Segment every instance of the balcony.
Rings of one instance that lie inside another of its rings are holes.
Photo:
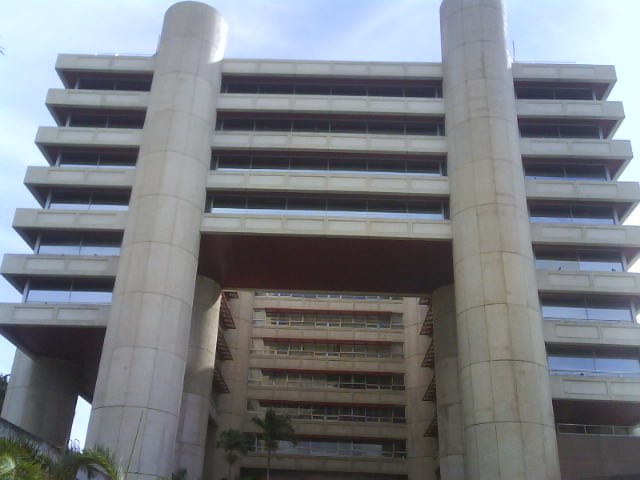
[[[354,77],[381,77],[421,79],[439,79],[443,76],[441,63],[399,63],[377,62],[358,62],[279,60],[259,60],[225,59],[222,63],[222,73],[228,75],[272,75],[291,76],[300,75]]]
[[[305,95],[259,94],[222,94],[219,98],[217,108],[222,111],[253,112],[278,112],[317,113],[321,114],[334,113],[369,114],[374,115],[387,114],[444,116],[444,104],[442,99],[352,96]]]
[[[543,322],[544,338],[546,343],[551,343],[558,344],[565,343],[570,344],[601,345],[636,345],[640,344],[640,325],[633,323],[617,322],[610,324],[595,322],[585,322],[555,321],[547,320]]]
[[[34,167],[27,168],[24,182],[36,198],[44,198],[47,191],[55,187],[80,187],[94,189],[131,189],[135,173],[133,169],[120,169],[116,168],[98,169],[92,167],[82,168]]]
[[[47,94],[45,103],[53,116],[60,124],[70,111],[82,112],[83,111],[90,111],[94,113],[104,110],[144,110],[148,107],[149,96],[149,92],[124,91],[55,89],[50,89]]]
[[[138,129],[110,128],[68,127],[40,127],[37,133],[35,142],[45,156],[53,163],[51,160],[57,151],[62,147],[88,147],[105,148],[124,147],[137,148],[140,144],[142,131]]]
[[[383,152],[404,154],[413,153],[445,154],[447,150],[446,139],[442,136],[374,134],[319,133],[307,132],[221,131],[215,131],[212,145],[213,149],[252,149],[273,150],[294,149],[298,151],[319,151],[336,150],[346,152]]]
[[[97,71],[103,73],[127,73],[132,74],[141,73],[152,74],[155,67],[155,56],[149,55],[95,55],[73,54],[60,54],[57,59],[55,68],[61,78],[66,86],[73,86],[75,76],[80,72],[87,71],[92,73]]]
[[[586,293],[637,296],[640,291],[640,274],[609,272],[575,272],[553,271],[537,270],[536,273],[538,289],[540,292],[557,293]]]
[[[202,221],[201,229],[202,233],[231,233],[276,235],[289,236],[308,236],[341,237],[416,239],[427,240],[451,240],[451,228],[448,220],[407,220],[388,218],[356,218],[348,216],[328,215],[323,217],[298,215],[294,216],[284,215],[253,214],[248,213],[243,215],[233,214],[205,214]]]
[[[28,279],[36,277],[67,279],[91,280],[98,279],[115,279],[119,257],[64,256],[60,255],[32,255],[8,254],[4,256],[0,271],[5,278],[19,290],[23,290]]]
[[[407,196],[423,196],[445,197],[449,195],[448,178],[435,176],[369,174],[365,173],[313,172],[266,172],[258,170],[249,170],[233,172],[217,171],[210,172],[206,188],[217,192],[246,190],[265,191],[323,193],[360,193],[401,194]]]
[[[63,230],[120,232],[125,230],[127,211],[95,211],[28,209],[17,209],[15,215],[13,223],[14,228],[30,246],[34,246],[39,231],[58,231]]]

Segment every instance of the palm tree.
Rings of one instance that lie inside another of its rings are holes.
[[[36,445],[28,441],[14,438],[0,438],[0,480],[45,480],[42,466],[38,459],[38,450]]]
[[[88,479],[98,473],[109,480],[123,480],[124,476],[110,452],[100,448],[92,449],[86,449],[82,451],[69,449],[59,454],[47,454],[40,445],[30,440],[21,438],[0,438],[0,480],[75,480],[80,471],[85,472]]]
[[[124,480],[124,475],[122,470],[111,453],[105,449],[98,447],[94,449],[85,449],[81,451],[77,450],[68,449],[57,458],[45,457],[44,467],[47,480],[75,480],[80,471],[85,472],[88,478],[93,478],[95,474],[100,473],[109,480]]]
[[[228,475],[227,479],[231,480],[231,472],[233,464],[236,462],[240,455],[245,455],[250,450],[252,441],[248,435],[238,430],[232,429],[228,429],[220,432],[220,438],[216,445],[218,448],[222,448],[225,452],[224,457],[228,465]]]
[[[267,409],[263,418],[254,417],[253,420],[262,431],[262,436],[265,447],[267,451],[267,480],[270,480],[270,474],[271,456],[277,449],[279,440],[291,441],[294,445],[297,443],[291,418],[287,415],[280,415],[273,408]]]

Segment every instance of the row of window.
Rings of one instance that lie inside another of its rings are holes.
[[[622,255],[619,250],[578,250],[534,248],[536,268],[543,269],[570,271],[592,271],[621,272],[625,270],[625,263]]]
[[[383,345],[338,343],[325,343],[297,342],[293,341],[283,342],[278,342],[259,339],[253,339],[252,352],[258,354],[283,356],[304,357],[345,358],[396,359],[403,359],[402,344],[398,343]]]
[[[68,127],[108,128],[116,128],[139,129],[143,128],[146,112],[109,113],[79,113],[75,112],[68,114],[64,120],[63,124]]]
[[[83,280],[79,281],[71,280],[49,280],[33,279],[28,281],[23,293],[23,299],[25,303],[68,303],[91,304],[102,304],[111,303],[112,299],[113,280]]]
[[[546,205],[534,205],[529,205],[529,211],[530,221],[534,223],[559,223],[582,224],[606,224],[604,225],[619,224],[618,217],[614,208],[610,206],[586,205],[564,205],[560,204]]]
[[[120,151],[67,151],[59,152],[56,156],[54,165],[60,167],[86,167],[88,166],[100,168],[132,168],[136,166],[138,152],[135,150],[122,150]]]
[[[393,97],[426,98],[442,98],[442,90],[440,82],[434,82],[430,84],[425,81],[419,83],[409,84],[376,83],[375,80],[360,79],[350,82],[340,82],[330,78],[301,79],[281,78],[276,77],[269,79],[257,80],[250,77],[224,77],[221,86],[221,92],[235,94],[272,94],[295,95],[321,95],[354,96]]]
[[[601,322],[633,322],[635,317],[634,314],[634,309],[630,299],[623,297],[568,295],[566,296],[544,296],[540,298],[542,316],[544,320],[592,321]]]
[[[606,133],[598,124],[553,124],[548,122],[543,124],[531,123],[520,123],[519,128],[521,137],[526,138],[578,138],[603,139],[607,137]]]
[[[442,159],[425,158],[421,159],[387,158],[383,159],[360,157],[346,157],[300,156],[284,154],[271,156],[257,155],[247,155],[220,154],[212,156],[211,169],[216,170],[244,170],[249,169],[283,171],[333,171],[338,172],[400,174],[439,176],[446,176],[446,161]]]
[[[207,197],[208,213],[233,214],[241,214],[251,210],[261,214],[290,215],[345,215],[375,217],[413,218],[437,220],[442,220],[448,218],[447,204],[443,201],[437,200],[413,200],[338,198],[264,196],[217,195]]]
[[[435,80],[406,81],[378,80],[374,78],[357,78],[339,81],[334,78],[273,76],[260,78],[245,76],[223,76],[221,87],[221,93],[320,95],[380,96],[389,97],[442,98],[441,81]],[[514,87],[516,99],[585,100],[597,100],[601,98],[601,94],[591,87],[578,85],[566,86],[551,83],[531,82],[515,82]],[[111,75],[105,74],[100,76],[77,77],[72,88],[94,90],[150,91],[153,75]]]
[[[376,390],[403,391],[405,387],[404,374],[371,374],[307,373],[250,369],[248,382],[264,386],[307,388],[363,390]]]
[[[562,296],[541,296],[541,312],[544,320],[586,321],[601,322],[634,322],[635,310],[630,299],[625,297],[599,296],[566,295]],[[403,327],[401,314],[377,315],[352,315],[338,312],[330,313],[299,313],[271,312],[267,318],[265,310],[258,309],[254,313],[254,324],[259,325],[304,327],[317,328],[335,327],[349,328],[401,329]],[[45,280],[33,279],[28,282],[24,291],[24,301],[31,303],[111,303],[113,282],[109,280],[103,281]],[[401,352],[390,352],[399,355]]]
[[[344,312],[302,311],[290,311],[282,310],[278,311],[263,309],[255,309],[253,315],[253,324],[259,326],[263,325],[272,326],[326,328],[355,328],[378,329],[403,329],[403,319],[401,313],[383,312]]]
[[[383,119],[355,118],[348,119],[336,118],[323,119],[304,117],[290,117],[275,115],[267,117],[231,116],[222,112],[218,117],[215,130],[224,131],[306,132],[325,133],[338,133],[445,136],[444,120],[440,118],[424,117],[419,120],[413,120],[402,118]],[[583,123],[544,123],[520,122],[519,128],[521,136],[527,138],[585,138],[602,139],[608,136],[599,124]],[[66,114],[62,124],[68,127],[101,128],[121,128],[140,129],[144,127],[145,111],[90,113],[82,113],[75,111]]]
[[[134,77],[125,77],[107,75],[99,77],[78,77],[73,85],[73,89],[90,90],[104,90],[127,91],[150,91],[152,79],[152,75],[141,75]]]
[[[303,298],[328,299],[364,300],[402,300],[402,297],[395,297],[380,295],[359,295],[337,294],[309,293],[295,292],[256,292],[255,296],[271,296],[280,297]]]
[[[114,192],[95,190],[97,191],[81,190],[52,190],[47,196],[44,203],[44,207],[49,209],[64,210],[127,210],[128,206],[130,193],[127,191],[112,191]]]
[[[550,84],[535,84],[531,83],[527,85],[515,84],[515,94],[517,99],[563,100],[597,100],[602,97],[592,87],[568,86],[561,86]]]
[[[122,234],[118,233],[102,232],[98,233],[92,232],[79,233],[71,232],[44,232],[39,234],[34,247],[34,253],[49,255],[87,255],[116,256],[120,255],[120,250],[122,239]]]
[[[444,200],[413,200],[303,197],[223,195],[208,196],[206,211],[210,213],[225,214],[242,214],[246,213],[259,214],[321,216],[330,215],[439,220],[448,219],[448,203]],[[556,223],[612,225],[620,223],[616,211],[612,206],[592,205],[534,205],[529,206],[530,221],[536,223]],[[128,210],[129,191],[54,190],[48,193],[43,206],[49,209],[82,210]]]
[[[438,158],[388,158],[305,156],[284,153],[276,155],[222,154],[212,155],[211,170],[236,170],[307,171],[382,174],[400,174],[438,176],[447,176],[446,160]],[[607,166],[599,163],[574,164],[527,162],[523,164],[525,177],[535,179],[563,179],[570,180],[603,181],[612,180]],[[54,166],[64,167],[135,168],[137,157],[137,151],[102,152],[98,151],[65,151],[57,154]]]
[[[597,349],[583,348],[572,346],[570,351],[550,351],[548,355],[549,372],[554,375],[608,376],[640,378],[640,359],[637,349],[622,349],[618,351],[601,351]]]
[[[411,135],[444,136],[444,120],[436,118],[423,118],[417,121],[400,119],[392,120],[380,120],[358,119],[349,120],[335,119],[293,118],[280,117],[264,118],[238,117],[224,116],[219,115],[216,124],[216,130],[223,131],[253,131],[286,132],[342,133],[374,134]]]
[[[252,413],[263,414],[267,407],[276,410],[279,414],[287,415],[296,420],[341,421],[349,422],[386,423],[405,423],[405,406],[357,406],[347,405],[335,406],[319,405],[297,404],[270,402],[266,405],[262,405],[260,401],[256,400],[247,400],[247,410]]]
[[[595,425],[577,424],[557,423],[556,428],[557,432],[561,434],[599,435],[624,436],[637,436],[634,427],[623,425]]]
[[[406,458],[406,442],[402,440],[341,440],[309,439],[299,439],[296,445],[288,441],[278,441],[277,451],[279,455],[299,455],[322,456],[355,457],[378,458],[397,458],[402,459]],[[253,451],[260,452],[265,452],[266,450],[262,441],[257,438]]]

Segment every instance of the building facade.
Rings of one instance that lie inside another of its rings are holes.
[[[631,479],[640,474],[640,329],[636,321],[640,277],[626,271],[640,249],[640,228],[621,225],[640,198],[638,185],[616,180],[632,157],[629,142],[611,139],[624,116],[621,103],[606,100],[616,81],[613,66],[511,63],[506,50],[501,0],[444,0],[441,7],[442,63],[323,62],[225,59],[226,23],[213,8],[193,1],[176,4],[167,11],[157,52],[151,56],[60,55],[56,67],[65,87],[48,92],[47,105],[58,126],[39,129],[36,142],[51,167],[29,167],[24,181],[43,208],[17,210],[13,226],[33,249],[33,255],[5,255],[1,273],[24,295],[24,303],[0,305],[0,331],[18,346],[2,417],[56,446],[67,442],[78,394],[93,404],[86,444],[106,446],[116,454],[132,479],[165,477],[184,467],[190,478],[222,479],[228,475],[218,434],[232,427],[255,435],[255,449],[236,463],[233,475],[260,475],[266,456],[253,418],[272,408],[292,416],[299,444],[280,442],[272,479],[486,480],[543,479]]]

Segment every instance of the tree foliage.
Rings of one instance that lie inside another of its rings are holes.
[[[241,431],[233,429],[228,429],[220,432],[220,437],[216,445],[218,448],[222,448],[225,452],[224,457],[228,465],[228,479],[231,480],[231,471],[232,467],[238,459],[240,455],[245,455],[250,450],[252,443],[251,437]]]
[[[296,444],[295,431],[293,427],[291,418],[287,415],[280,415],[273,409],[269,408],[265,413],[264,418],[254,417],[253,421],[262,430],[262,438],[267,454],[267,480],[269,480],[270,476],[271,457],[277,450],[279,441],[290,441]]]
[[[124,475],[111,453],[101,448],[80,450],[69,449],[57,455],[43,452],[40,446],[31,441],[20,438],[0,438],[0,480],[75,480],[80,472],[84,472],[87,478],[93,478],[98,472],[109,480],[124,480]]]

